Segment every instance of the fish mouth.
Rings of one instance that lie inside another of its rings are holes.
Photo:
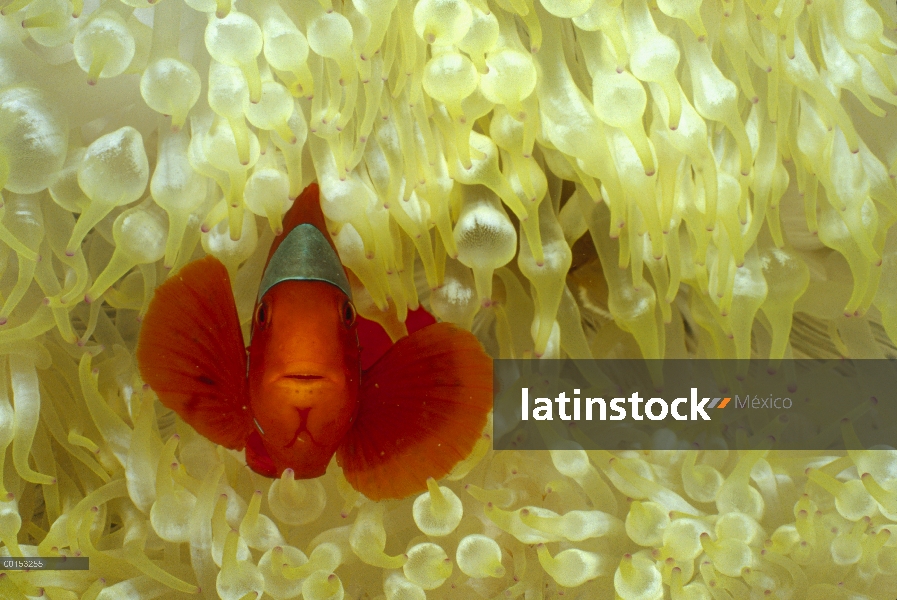
[[[293,369],[281,371],[280,373],[271,373],[266,378],[267,384],[277,387],[284,387],[290,389],[313,389],[324,388],[339,384],[338,374],[328,372],[322,369],[309,368],[300,366],[297,369],[294,365]]]
[[[322,375],[312,374],[299,373],[294,374],[288,374],[283,376],[284,379],[291,379],[303,381],[307,381],[322,380],[327,378]]]

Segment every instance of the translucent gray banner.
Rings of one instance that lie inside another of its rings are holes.
[[[0,571],[32,571],[55,570],[89,570],[89,557],[0,557]]]
[[[883,448],[897,447],[897,360],[790,360],[773,365],[766,361],[675,360],[500,360],[494,361],[494,449],[569,449],[575,444],[589,450],[740,449],[823,450]]]

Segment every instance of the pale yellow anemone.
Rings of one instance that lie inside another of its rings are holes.
[[[610,599],[895,598],[897,578],[897,451],[855,451],[839,456],[773,452],[492,452],[485,434],[470,458],[426,494],[400,502],[372,503],[352,490],[335,466],[317,481],[267,480],[248,472],[240,455],[212,445],[166,411],[140,381],[132,356],[140,318],[156,285],[174,269],[209,252],[232,272],[241,320],[248,322],[267,248],[294,196],[315,179],[342,259],[354,274],[359,311],[399,338],[407,311],[422,304],[439,317],[473,329],[496,357],[891,357],[897,336],[897,120],[895,5],[874,0],[504,0],[0,0],[0,272],[0,555],[88,555],[90,571],[0,572],[0,597],[65,599],[212,598],[536,598],[560,596]]]

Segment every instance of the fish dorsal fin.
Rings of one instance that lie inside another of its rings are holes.
[[[326,234],[327,230],[326,223],[320,204],[320,189],[317,183],[310,183],[296,199],[293,204],[284,216],[282,237],[289,233],[295,227],[304,223],[309,223],[314,225]],[[330,241],[328,234],[328,241]]]
[[[492,403],[492,364],[478,340],[469,332],[449,323],[436,323],[399,340],[363,377],[356,420],[337,452],[337,459],[351,485],[373,500],[404,497],[427,489],[426,480],[430,477],[438,479],[448,474],[457,463],[467,457],[482,434]]]
[[[188,264],[157,288],[141,327],[136,355],[143,380],[155,391],[163,405],[175,411],[198,432],[214,442],[233,449],[243,449],[247,437],[253,430],[246,379],[246,353],[228,273],[219,259],[209,256]]]

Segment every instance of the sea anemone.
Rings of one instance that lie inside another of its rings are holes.
[[[89,571],[0,571],[0,597],[65,599],[222,598],[534,598],[561,596],[632,599],[894,598],[897,588],[897,450],[814,453],[726,450],[493,452],[489,425],[471,455],[420,497],[373,503],[352,490],[336,465],[316,480],[266,479],[247,470],[242,454],[216,447],[167,411],[140,379],[133,357],[139,324],[157,284],[184,264],[208,252],[231,271],[240,319],[247,328],[267,250],[291,202],[311,180],[321,184],[322,206],[342,260],[350,270],[359,312],[399,338],[408,311],[422,305],[440,318],[473,330],[495,358],[678,358],[892,357],[897,336],[897,126],[886,115],[897,103],[896,9],[871,0],[345,0],[0,0],[0,474],[0,555],[90,557]]]

